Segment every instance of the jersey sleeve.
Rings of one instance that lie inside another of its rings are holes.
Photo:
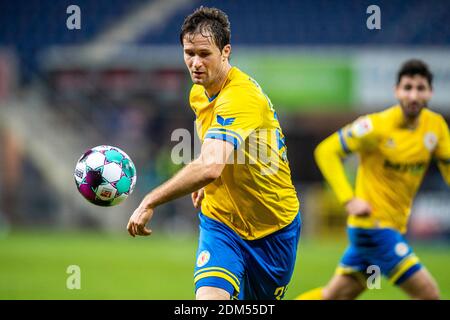
[[[341,157],[343,153],[342,144],[342,139],[338,132],[336,132],[321,142],[316,148],[314,154],[316,162],[321,172],[325,179],[329,184],[339,200],[339,202],[344,203],[350,200],[354,195],[353,189],[346,176]]]
[[[440,132],[437,143],[436,148],[434,151],[434,157],[436,158],[439,169],[446,183],[450,186],[450,138],[448,125],[445,121],[441,115],[439,123],[440,122],[439,126],[440,128]]]
[[[341,150],[340,155],[345,155],[350,153],[363,151],[372,149],[377,146],[377,142],[376,119],[374,115],[367,115],[358,118],[353,122],[338,130],[336,134],[337,134]]]
[[[214,111],[212,124],[206,133],[204,139],[218,139],[233,143],[235,150],[242,144],[251,133],[260,127],[262,123],[261,102],[250,94],[246,94],[241,88],[239,91],[229,92],[221,96],[219,102],[218,100]]]
[[[315,160],[325,179],[331,187],[341,203],[345,203],[354,197],[354,191],[346,176],[342,160],[348,154],[354,152],[358,152],[370,149],[376,147],[377,136],[374,125],[374,122],[371,116],[363,116],[334,133],[319,144],[315,150]]]

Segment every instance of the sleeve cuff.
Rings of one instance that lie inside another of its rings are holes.
[[[341,129],[339,130],[338,131],[339,141],[343,150],[346,154],[350,154],[351,152],[351,151],[348,146],[344,136],[343,130]]]
[[[208,130],[204,138],[205,139],[217,139],[221,140],[226,141],[233,144],[235,149],[236,149],[240,146],[243,141],[242,137],[237,133],[233,131],[220,128],[213,128],[209,130]]]
[[[353,198],[354,198],[354,196],[353,192],[349,191],[349,192],[340,193],[338,199],[341,204],[344,205]]]

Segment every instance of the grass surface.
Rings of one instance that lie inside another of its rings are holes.
[[[125,236],[89,233],[35,232],[15,232],[0,240],[0,299],[194,299],[193,286],[193,272],[197,242],[196,238],[177,238],[158,236],[147,238],[133,238]],[[314,241],[301,239],[296,268],[285,299],[292,299],[299,293],[325,284],[331,276],[338,261],[346,246],[345,240]],[[442,298],[450,300],[450,255],[448,246],[435,246],[413,245],[415,252],[435,277],[440,286]],[[361,299],[406,299],[406,295],[383,280],[381,290],[370,290],[362,295]],[[68,290],[65,283],[70,275],[66,272],[69,265],[78,265],[81,271],[81,290]]]

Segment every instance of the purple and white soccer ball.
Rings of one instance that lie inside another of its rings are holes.
[[[113,206],[119,204],[131,194],[135,186],[137,177],[135,166],[130,158],[125,152],[118,148],[113,146],[103,145],[90,149],[83,154],[78,161],[75,169],[74,176],[78,190],[86,200],[96,205],[103,206]]]

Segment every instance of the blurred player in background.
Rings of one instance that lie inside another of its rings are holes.
[[[367,267],[374,265],[379,267],[383,275],[406,292],[413,299],[439,299],[439,292],[437,284],[420,262],[402,236],[406,230],[412,202],[432,158],[436,159],[439,168],[446,182],[450,185],[450,142],[448,126],[442,116],[427,109],[427,104],[432,96],[432,75],[425,63],[419,60],[411,60],[404,63],[398,73],[395,94],[399,104],[380,112],[361,117],[321,142],[314,152],[318,166],[348,213],[348,234],[350,243],[331,281],[323,288],[319,288],[300,295],[297,299],[354,299],[366,289]],[[346,177],[341,160],[350,153],[359,153],[360,161],[354,192]]]
[[[157,206],[190,193],[195,207],[201,207],[200,220],[200,234],[194,278],[197,299],[281,299],[292,276],[300,233],[299,202],[291,178],[283,135],[275,112],[269,99],[253,79],[229,63],[231,51],[230,40],[230,24],[225,13],[217,9],[201,7],[185,19],[180,36],[185,62],[194,83],[190,95],[190,104],[196,116],[196,125],[202,144],[200,156],[181,170],[172,178],[148,194],[130,218],[127,228],[131,236],[148,235],[152,232],[145,227]],[[252,157],[251,151],[256,149],[272,150],[276,156],[277,167],[273,168],[265,161]],[[230,160],[235,159],[238,152],[243,152],[245,158],[244,165]],[[272,139],[266,135],[267,131],[274,133]]]

